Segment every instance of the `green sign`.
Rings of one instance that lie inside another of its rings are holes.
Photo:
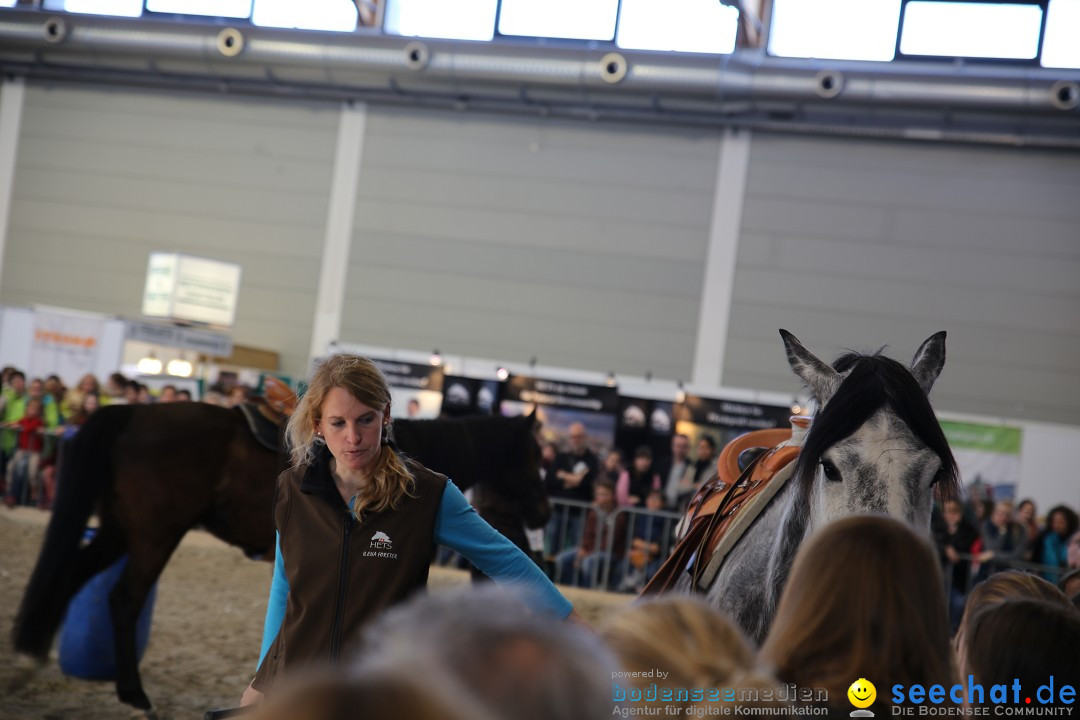
[[[1021,447],[1021,429],[1013,427],[988,425],[947,421],[942,421],[940,424],[951,447],[955,449],[960,448],[1011,455],[1019,455]]]

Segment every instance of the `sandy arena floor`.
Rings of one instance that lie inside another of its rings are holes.
[[[149,646],[140,666],[144,687],[155,704],[160,720],[200,719],[206,709],[234,706],[252,676],[257,658],[271,570],[269,563],[249,561],[241,552],[202,532],[193,531],[185,538],[160,579]],[[52,719],[107,720],[133,717],[132,709],[116,700],[112,683],[72,679],[61,674],[54,653],[48,665],[29,676],[16,668],[10,640],[10,627],[37,555],[49,514],[31,508],[0,509],[0,718],[7,720]],[[565,593],[587,619],[594,623],[608,607],[629,602],[630,596],[566,589]],[[431,589],[467,582],[465,572],[432,568]]]

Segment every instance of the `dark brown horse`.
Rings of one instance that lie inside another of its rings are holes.
[[[272,501],[276,477],[286,465],[285,452],[260,445],[240,411],[196,402],[145,406],[107,406],[95,412],[63,452],[56,500],[41,552],[20,606],[13,633],[16,650],[44,661],[70,599],[87,580],[127,553],[130,559],[109,597],[115,643],[117,695],[121,701],[152,714],[152,705],[141,684],[137,663],[135,628],[144,600],[188,529],[201,527],[252,556],[272,557],[274,542]],[[477,482],[498,486],[502,495],[527,497],[538,482],[538,453],[533,432],[533,417],[416,421],[397,420],[399,446],[432,468],[448,475],[463,489]],[[80,546],[85,526],[96,510],[100,528],[89,545]]]

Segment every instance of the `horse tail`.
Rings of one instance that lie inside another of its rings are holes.
[[[75,563],[87,523],[99,499],[112,477],[112,452],[115,439],[131,419],[133,408],[126,405],[105,406],[92,414],[73,439],[63,445],[55,502],[40,553],[16,616],[13,634],[15,650],[42,659],[46,657],[71,596],[78,590],[73,581]]]

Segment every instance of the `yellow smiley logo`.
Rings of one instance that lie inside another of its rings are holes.
[[[850,686],[847,693],[849,700],[854,707],[862,709],[868,707],[873,704],[876,698],[876,688],[872,683],[864,678],[860,678]]]

